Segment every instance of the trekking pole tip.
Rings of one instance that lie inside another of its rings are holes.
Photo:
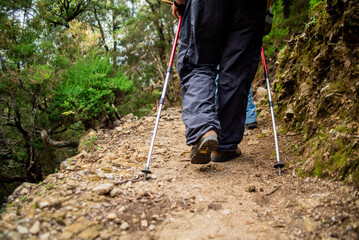
[[[278,162],[274,165],[275,166],[273,167],[278,169],[278,173],[280,177],[281,175],[281,168],[282,168],[286,165],[282,164],[284,163]]]
[[[147,174],[152,174],[151,170],[148,169],[150,168],[146,168],[142,170],[141,170],[144,174],[144,180],[145,182],[147,178]]]

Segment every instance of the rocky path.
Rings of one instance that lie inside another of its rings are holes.
[[[179,109],[166,109],[162,115],[151,165],[152,175],[145,183],[140,171],[145,165],[155,118],[150,116],[138,120],[129,114],[114,130],[102,130],[90,133],[82,145],[82,153],[62,163],[60,171],[47,177],[45,181],[39,185],[23,184],[15,191],[7,208],[0,221],[0,239],[158,239],[346,239],[359,239],[359,192],[353,187],[340,183],[312,178],[298,178],[296,173],[301,160],[295,155],[295,150],[300,147],[300,137],[290,132],[279,134],[282,161],[287,164],[281,177],[273,168],[275,161],[275,152],[270,122],[259,119],[259,128],[245,133],[245,139],[240,146],[244,155],[228,163],[212,163],[205,165],[192,165],[189,161],[190,147],[185,145],[184,129]]]

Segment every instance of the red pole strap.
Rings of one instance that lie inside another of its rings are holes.
[[[261,53],[263,65],[265,72],[266,75],[267,73],[267,68],[265,58],[263,46],[261,46]]]
[[[178,40],[182,21],[182,16],[180,16],[178,24],[177,31],[175,37],[175,39],[173,45],[171,55],[168,67],[171,68],[172,68],[174,57],[175,53]]]

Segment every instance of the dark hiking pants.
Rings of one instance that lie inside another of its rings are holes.
[[[248,93],[258,65],[263,35],[266,0],[187,0],[180,37],[180,47],[178,53],[178,72],[180,76],[182,89],[183,121],[186,126],[187,145],[194,145],[209,129],[213,129],[219,134],[219,150],[226,151],[234,151],[243,138]],[[215,101],[215,94],[216,90],[215,79],[218,73],[218,96],[219,106],[216,110]],[[221,66],[218,71],[217,65]]]

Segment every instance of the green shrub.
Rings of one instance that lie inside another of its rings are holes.
[[[93,128],[102,117],[108,115],[112,117],[115,111],[113,105],[115,106],[119,104],[122,99],[129,93],[133,91],[133,84],[121,70],[115,71],[113,65],[111,64],[109,56],[97,56],[91,55],[78,61],[72,65],[64,75],[64,78],[56,93],[56,101],[61,110],[62,115],[72,118],[73,122],[81,121],[84,125],[86,129]]]

